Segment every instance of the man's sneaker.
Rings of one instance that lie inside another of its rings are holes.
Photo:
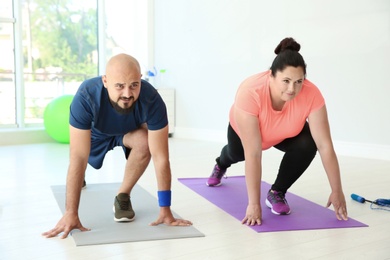
[[[220,186],[221,184],[221,180],[222,178],[225,174],[226,173],[226,169],[224,169],[220,168],[217,164],[214,167],[214,168],[211,175],[207,181],[206,184],[208,186]]]
[[[114,209],[114,220],[118,222],[129,222],[134,220],[135,218],[135,212],[133,211],[131,203],[129,194],[124,193],[120,193],[115,197],[113,211]]]
[[[270,209],[271,207],[271,212],[274,214],[281,215],[285,215],[290,214],[291,211],[289,206],[285,198],[285,195],[281,192],[277,191],[269,190],[266,200],[266,204]]]

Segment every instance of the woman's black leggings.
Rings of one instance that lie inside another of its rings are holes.
[[[271,188],[278,191],[285,193],[302,174],[308,167],[316,155],[317,148],[311,134],[308,123],[306,122],[301,132],[297,136],[283,140],[282,142],[274,146],[276,148],[284,152],[285,152],[279,168],[279,172],[275,181]],[[222,168],[228,168],[233,164],[245,160],[243,147],[240,139],[229,123],[227,136],[228,140],[228,144],[224,146],[219,157],[216,160],[217,164]]]

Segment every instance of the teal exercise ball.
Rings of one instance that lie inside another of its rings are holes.
[[[46,131],[49,136],[55,140],[60,143],[70,143],[69,123],[70,109],[70,105],[73,99],[74,95],[63,95],[52,100],[46,107],[44,111],[44,126]]]

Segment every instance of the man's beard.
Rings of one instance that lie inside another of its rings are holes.
[[[115,111],[119,113],[120,114],[125,115],[130,113],[134,110],[136,103],[137,102],[133,102],[133,104],[129,107],[127,108],[123,108],[119,106],[118,102],[116,102],[112,100],[109,98],[111,104]],[[133,97],[132,99],[134,99]]]

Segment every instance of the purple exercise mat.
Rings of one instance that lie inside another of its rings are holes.
[[[271,213],[271,211],[265,204],[264,199],[267,193],[270,188],[270,184],[262,182],[261,197],[263,223],[259,226],[248,226],[257,232],[269,232],[293,230],[327,229],[334,228],[367,227],[368,225],[349,218],[348,221],[341,221],[337,220],[334,211],[323,206],[314,203],[289,192],[286,194],[286,198],[291,208],[291,215],[279,216]],[[223,180],[223,184],[218,187],[210,187],[206,186],[207,178],[179,178],[178,180],[185,185],[220,208],[240,221],[244,218],[247,205],[247,194],[245,180],[245,176],[233,176]]]

